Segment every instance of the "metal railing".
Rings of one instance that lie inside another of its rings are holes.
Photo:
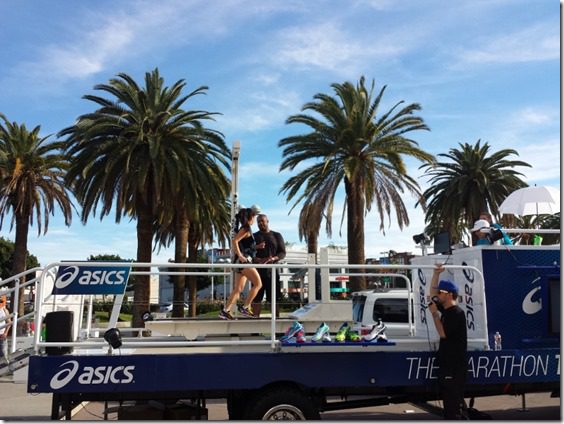
[[[14,353],[16,350],[18,336],[17,331],[19,322],[28,318],[34,318],[35,312],[34,304],[33,302],[31,311],[20,316],[18,310],[20,297],[20,290],[32,286],[34,287],[34,293],[37,293],[37,285],[40,278],[35,276],[38,272],[42,272],[44,268],[36,267],[17,274],[0,282],[0,289],[2,289],[2,295],[10,296],[14,292],[12,305],[11,306],[12,311],[4,321],[0,323],[0,329],[8,327],[10,324],[12,327],[10,349],[10,353]],[[25,278],[31,274],[33,274],[33,278],[29,280]],[[11,288],[6,288],[11,284],[15,286]],[[23,285],[20,280],[27,280]],[[12,323],[6,323],[9,319]]]
[[[110,354],[112,349],[105,341],[92,341],[48,342],[40,339],[40,332],[43,322],[42,308],[45,297],[45,277],[59,266],[84,266],[86,262],[58,262],[46,266],[41,275],[36,292],[36,305],[34,345],[36,354],[43,347],[62,347],[107,348]],[[156,340],[123,341],[123,347],[139,348],[148,347],[193,347],[240,345],[270,345],[272,350],[278,349],[280,344],[276,337],[276,296],[273,295],[271,301],[271,317],[270,340],[190,341],[168,341]],[[150,275],[154,274],[169,275],[224,275],[224,273],[200,271],[203,269],[218,268],[217,264],[163,263],[128,263],[132,268],[131,275]],[[397,270],[411,270],[434,269],[434,264],[425,265],[383,264],[385,265],[366,264],[362,265],[346,264],[346,274],[353,276],[363,275],[370,276],[370,271],[385,270],[387,275],[398,277]],[[239,269],[252,268],[258,268],[277,269],[285,266],[285,264],[222,264],[221,268]],[[483,323],[484,333],[479,339],[488,342],[485,290],[482,290],[481,301],[483,305]],[[475,273],[484,285],[484,280],[482,272],[474,266],[462,265],[444,265],[444,269],[468,269]],[[304,264],[303,266],[312,269],[326,269],[336,266],[332,264]],[[91,262],[87,265],[106,266],[124,266],[123,262]],[[115,324],[119,310],[114,307],[108,328],[112,328]],[[272,293],[276,293],[276,273],[272,273],[271,284]],[[133,271],[138,268],[153,268],[155,267],[165,269],[165,271]],[[409,305],[414,297],[412,285],[408,283],[407,288],[409,295]],[[92,311],[90,302],[88,316],[91,317]],[[173,271],[174,268],[181,268],[186,271]],[[91,319],[87,319],[87,325],[90,325]],[[407,310],[412,310],[410,305]],[[384,273],[376,273],[377,276]],[[85,312],[83,307],[81,313]]]

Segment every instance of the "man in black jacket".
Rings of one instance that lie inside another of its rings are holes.
[[[437,264],[434,270],[431,283],[430,294],[433,300],[429,305],[429,310],[440,338],[438,353],[439,377],[439,385],[443,402],[444,418],[449,420],[462,419],[462,412],[464,405],[464,388],[466,380],[467,366],[467,333],[465,313],[457,304],[458,294],[458,287],[452,282],[448,280],[439,280],[439,276],[444,270],[444,266]]]
[[[270,230],[268,218],[266,214],[259,214],[257,220],[259,231],[255,232],[253,236],[255,237],[257,251],[254,263],[273,264],[285,258],[286,252],[284,239],[280,233]],[[252,307],[253,312],[256,318],[260,315],[261,307],[261,302],[266,292],[266,298],[270,303],[272,300],[271,285],[271,270],[264,268],[257,268],[261,278],[262,283],[262,287],[254,299]],[[276,301],[281,301],[280,271],[276,272]],[[276,315],[279,316],[279,311],[277,302]]]

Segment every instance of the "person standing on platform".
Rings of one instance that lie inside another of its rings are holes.
[[[464,408],[464,393],[468,363],[466,358],[467,350],[467,333],[465,312],[457,305],[458,293],[458,287],[449,280],[439,280],[439,276],[445,269],[442,264],[436,264],[430,286],[430,296],[432,300],[428,307],[440,338],[438,353],[438,359],[439,373],[438,378],[441,395],[443,402],[444,418],[448,420],[456,420],[463,419],[462,412]]]
[[[257,244],[257,254],[254,261],[255,263],[270,264],[274,264],[286,257],[285,241],[280,233],[273,231],[269,228],[269,220],[267,214],[259,214],[257,220],[259,231],[253,234]],[[277,302],[276,309],[276,316],[279,316],[279,302],[281,299],[280,271],[263,268],[257,268],[259,274],[262,282],[262,287],[253,301],[252,309],[255,316],[260,316],[261,308],[261,303],[265,293],[268,302],[272,303],[272,275],[271,271],[275,272],[276,284],[276,298]]]
[[[488,212],[481,212],[479,218],[479,220],[485,220],[489,222],[491,228],[495,229],[500,231],[502,237],[501,240],[501,244],[504,245],[513,245],[513,243],[510,237],[503,231],[502,226],[498,223],[494,223],[492,217],[492,215]]]
[[[475,221],[473,226],[470,230],[471,234],[473,234],[475,240],[473,244],[474,246],[485,245],[490,245],[492,244],[491,240],[488,236],[490,231],[490,223],[486,220],[480,219]]]
[[[11,324],[10,314],[6,306],[7,300],[6,295],[0,295],[0,326],[4,326],[0,330],[0,359],[4,359],[9,364],[8,355],[8,349],[6,341]]]
[[[251,227],[254,223],[256,212],[251,208],[243,208],[238,212],[235,230],[236,234],[233,240],[232,249],[234,256],[231,263],[247,264],[252,263],[253,259],[256,255],[256,244]],[[248,278],[251,282],[251,287],[243,305],[238,307],[239,313],[245,316],[254,317],[251,307],[251,303],[262,286],[261,278],[256,268],[235,268],[235,280],[232,291],[224,308],[220,309],[219,316],[221,319],[228,320],[234,319],[230,312],[232,306],[236,304]]]

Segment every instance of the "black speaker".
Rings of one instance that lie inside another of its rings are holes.
[[[73,341],[73,311],[54,311],[46,314],[45,318],[46,338],[45,342],[69,342]],[[73,351],[73,347],[46,347],[46,353],[49,355],[62,355]]]

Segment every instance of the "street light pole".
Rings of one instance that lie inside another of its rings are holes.
[[[237,140],[233,142],[231,168],[231,219],[230,246],[231,257],[233,257],[232,246],[235,235],[234,231],[235,229],[235,216],[238,210],[238,174],[240,150],[240,142]],[[230,277],[230,283],[231,289],[233,288],[234,276],[234,272],[231,268]],[[224,298],[225,296],[225,283],[224,285]]]

